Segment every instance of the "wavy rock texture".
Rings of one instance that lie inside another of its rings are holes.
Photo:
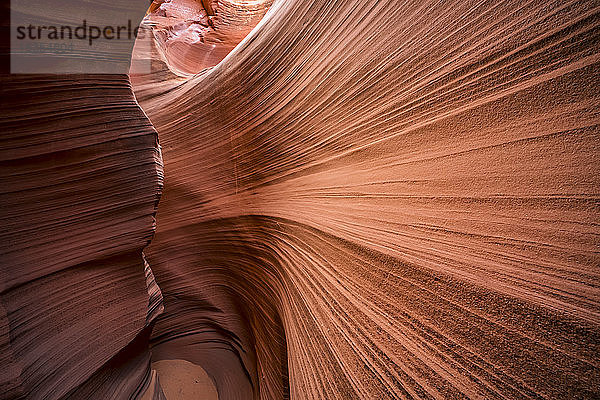
[[[156,131],[136,101],[126,69],[120,74],[100,74],[56,75],[53,67],[71,62],[70,69],[86,71],[92,64],[104,71],[117,71],[125,59],[127,68],[134,42],[122,40],[97,49],[85,41],[73,47],[82,51],[70,58],[64,54],[42,56],[49,73],[42,75],[1,74],[2,104],[0,116],[0,294],[0,399],[126,399],[139,397],[152,382],[148,344],[154,318],[163,310],[161,294],[142,252],[154,234],[156,209],[162,187],[162,160]],[[110,23],[121,22],[120,16],[134,15],[140,22],[149,4],[144,0],[135,0],[121,4],[83,0],[78,2],[13,2],[2,9],[4,16],[19,12],[31,23],[76,26],[91,14]],[[34,64],[41,54],[35,51],[28,55]],[[161,390],[154,390],[154,399],[160,399]],[[1,47],[2,56],[14,50]]]
[[[161,293],[141,252],[153,235],[155,210],[162,183],[162,164],[156,132],[137,104],[126,75],[39,76],[11,75],[0,78],[4,96],[0,126],[3,133],[0,143],[0,195],[2,230],[0,236],[0,399],[88,399],[92,398],[115,399],[133,397],[148,385],[150,356],[147,345],[152,321],[162,309]]]
[[[155,41],[157,51],[168,64],[172,71],[181,75],[195,74],[206,68],[214,66],[224,58],[260,21],[271,4],[272,0],[233,1],[228,0],[155,0],[152,4],[143,24],[152,28],[152,36]]]
[[[7,75],[0,78],[4,98],[0,121],[0,301],[0,399],[93,399],[166,398],[150,361],[182,359],[201,366],[213,380],[221,399],[600,398],[599,182],[600,6],[594,1],[415,2],[336,0],[277,0],[258,25],[221,63],[190,78],[177,77],[215,64],[225,56],[225,49],[203,60],[199,42],[167,55],[157,39],[151,52],[135,50],[131,81],[126,75]],[[223,49],[234,47],[267,9],[269,2],[227,2],[191,4],[201,16],[183,20],[207,38],[216,25],[202,24],[202,10],[226,16],[249,15],[250,21],[216,26],[217,35],[239,25],[239,36],[225,35]],[[141,5],[81,1],[82,7],[118,13]],[[149,56],[156,70],[147,75],[135,68]],[[162,164],[157,131],[164,159],[165,185],[154,223],[162,182]]]
[[[202,365],[217,385],[221,399],[482,398],[594,398],[600,396],[600,292],[598,288],[599,127],[599,10],[597,2],[491,2],[299,1],[276,1],[258,27],[219,65],[187,80],[177,79],[155,55],[155,74],[133,78],[135,95],[159,133],[165,165],[165,188],[157,216],[157,234],[146,252],[165,300],[165,313],[159,317],[151,338],[154,359],[180,358]]]

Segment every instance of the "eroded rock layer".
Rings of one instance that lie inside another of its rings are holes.
[[[155,0],[152,4],[147,15],[142,23],[142,27],[147,27],[151,29],[151,34],[159,54],[168,64],[170,70],[181,75],[194,74],[217,64],[258,24],[271,4],[272,0],[235,1],[227,0]]]
[[[162,163],[156,132],[136,102],[127,75],[97,75],[65,76],[7,75],[0,78],[4,96],[0,125],[0,216],[2,228],[0,237],[0,399],[114,399],[133,398],[144,391],[150,378],[148,342],[152,321],[162,309],[161,293],[141,252],[151,239],[154,228],[154,215],[162,184]]]
[[[600,396],[599,184],[600,6],[595,1],[417,2],[335,0],[219,1],[171,1],[152,4],[143,31],[162,28],[149,47],[135,47],[131,79],[124,74],[74,75],[1,75],[3,101],[0,123],[0,399],[164,399],[166,394],[150,361],[185,360],[201,366],[215,384],[220,400],[234,399],[595,398]],[[116,17],[141,5],[81,1],[81,8],[61,16],[74,23],[95,6]],[[97,63],[121,63],[131,44],[118,43],[118,54],[101,50]],[[27,6],[23,12],[54,20],[59,11]],[[166,186],[154,221],[163,175],[159,135],[164,161]],[[86,59],[94,49],[83,46],[86,52],[72,57]]]
[[[293,1],[275,2],[259,26],[219,66],[188,80],[177,79],[157,62],[154,74],[133,79],[137,99],[159,132],[166,172],[165,189],[157,215],[157,234],[146,253],[164,297],[165,309],[152,333],[153,359],[182,358],[201,365],[216,382],[221,399],[482,398],[593,398],[600,395],[600,315],[598,213],[600,11],[596,2],[497,2]]]

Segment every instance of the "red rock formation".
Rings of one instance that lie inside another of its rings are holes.
[[[152,28],[152,35],[155,41],[158,52],[163,59],[167,61],[170,69],[174,72],[184,75],[197,73],[206,68],[214,66],[224,58],[257,24],[262,18],[273,0],[234,1],[228,0],[155,0],[150,9],[143,24]]]
[[[135,94],[159,133],[166,170],[165,189],[157,217],[157,234],[146,253],[165,297],[166,310],[153,331],[154,358],[177,356],[203,365],[216,382],[223,399],[250,398],[265,398],[325,399],[434,397],[439,398],[590,398],[599,395],[598,201],[598,10],[589,3],[512,2],[500,4],[457,2],[451,4],[337,1],[305,3],[277,2],[256,30],[219,65],[194,79],[165,81],[165,73],[134,80]],[[244,388],[245,394],[229,392]]]
[[[47,62],[48,75],[1,74],[2,102],[0,122],[0,399],[118,399],[139,397],[150,383],[150,356],[148,345],[153,320],[162,309],[161,294],[141,251],[153,237],[155,222],[154,216],[162,185],[162,160],[155,130],[135,100],[125,68],[122,73],[102,74],[57,75],[53,67],[66,60],[60,53],[57,58],[32,52],[32,64]],[[48,25],[59,14],[63,24],[81,24],[85,8],[53,9],[50,2],[24,10],[42,25]],[[98,53],[97,58],[107,71],[117,71],[124,54],[129,58],[133,44],[114,43],[113,52]],[[147,2],[133,1],[122,7],[88,3],[86,8],[109,16],[129,12],[143,16]],[[89,67],[87,53],[82,53],[72,68]],[[15,7],[25,7],[29,3],[19,2]],[[157,389],[155,399],[161,398]],[[84,50],[91,48],[84,42]]]
[[[154,214],[162,182],[162,164],[155,131],[135,101],[126,75],[69,76],[11,76],[1,78],[5,99],[2,110],[0,158],[2,236],[0,243],[0,353],[2,368],[0,374],[0,399],[57,399],[63,397],[89,399],[91,393],[106,394],[101,398],[120,398],[132,396],[147,384],[149,355],[146,349],[151,321],[161,309],[160,294],[140,251],[151,239],[154,227]]]
[[[151,385],[155,399],[164,395],[148,360],[183,359],[202,366],[215,383],[220,399],[593,398],[600,396],[599,183],[600,7],[592,2],[380,2],[283,0],[275,2],[260,24],[219,64],[187,79],[173,74],[195,72],[218,62],[243,34],[203,61],[203,46],[169,53],[169,40],[134,52],[133,90],[151,125],[135,102],[126,76],[3,77],[11,102],[3,113],[2,162],[2,222],[7,228],[1,246],[0,358],[7,368],[0,372],[0,398],[127,398],[137,398]],[[154,127],[158,133],[164,161],[165,185],[156,217],[156,234],[142,259],[141,251],[153,234],[153,215],[162,177]],[[151,58],[154,71],[146,75],[137,66]],[[195,4],[200,15],[213,5]]]

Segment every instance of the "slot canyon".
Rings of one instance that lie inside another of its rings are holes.
[[[0,400],[138,399],[142,400],[501,399],[600,399],[600,1],[366,0],[92,0],[15,0],[3,6],[3,30],[24,34],[2,44],[2,55],[12,66],[1,74],[2,100],[0,128]],[[59,38],[72,47],[56,51]]]

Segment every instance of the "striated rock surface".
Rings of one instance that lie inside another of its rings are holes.
[[[42,41],[28,53],[23,53],[23,47],[0,48],[2,55],[20,56],[22,69],[44,67],[45,74],[16,74],[23,71],[12,64],[13,74],[3,73],[0,77],[2,104],[0,113],[0,328],[0,399],[119,399],[138,398],[151,383],[149,339],[154,319],[163,309],[161,292],[141,251],[154,235],[156,209],[162,188],[163,172],[157,133],[135,99],[127,72],[134,40],[113,40],[101,46],[92,46],[88,40],[72,41],[73,53],[40,51]],[[122,5],[84,1],[13,2],[3,8],[4,14],[40,27],[35,36],[49,25],[79,26],[84,23],[125,23],[132,14],[134,27],[141,21],[148,6],[146,1],[135,0]],[[98,70],[104,73],[60,74],[56,72]],[[157,390],[154,398],[159,400],[161,391]]]
[[[221,399],[552,398],[594,398],[599,396],[600,292],[598,288],[599,127],[599,8],[594,2],[364,2],[346,1],[276,1],[261,23],[219,66],[186,80],[176,78],[157,62],[154,75],[134,77],[135,94],[159,133],[165,164],[165,188],[157,216],[157,234],[146,252],[165,300],[165,313],[159,317],[151,339],[154,359],[182,358],[201,365],[216,382]]]
[[[593,1],[415,2],[335,0],[207,1],[174,0],[154,3],[111,4],[81,1],[81,10],[134,11],[151,41],[149,48],[135,45],[131,74],[1,75],[3,102],[0,124],[0,399],[166,399],[169,393],[158,366],[181,359],[203,368],[222,400],[463,398],[558,399],[600,397],[600,228],[600,152],[600,5]],[[54,19],[55,12],[41,8],[24,11]],[[97,55],[100,63],[123,59],[106,52]],[[128,43],[119,43],[119,56],[132,51]],[[82,20],[74,9],[70,22]]]
[[[162,163],[155,130],[135,101],[127,75],[43,76],[10,75],[1,77],[4,98],[0,123],[0,195],[2,230],[0,234],[0,399],[54,399],[127,398],[141,392],[148,384],[150,359],[147,345],[151,322],[162,309],[161,296],[141,251],[151,239],[154,228],[154,214],[162,184]]]

